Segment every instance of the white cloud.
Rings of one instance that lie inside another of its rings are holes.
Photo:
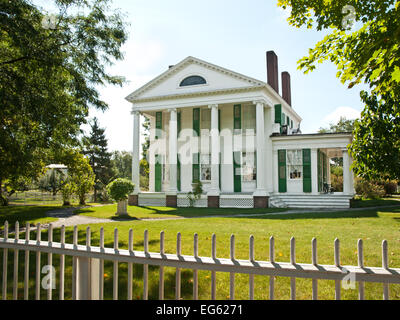
[[[320,127],[324,127],[327,126],[332,123],[336,124],[340,119],[342,117],[353,120],[359,118],[361,114],[360,111],[357,110],[353,108],[349,107],[342,106],[335,109],[334,111],[323,118],[320,124]]]

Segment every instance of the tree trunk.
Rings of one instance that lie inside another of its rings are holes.
[[[0,177],[0,206],[6,206],[8,205],[8,201],[7,198],[3,196],[2,184],[2,180]]]

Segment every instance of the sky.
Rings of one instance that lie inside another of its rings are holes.
[[[358,93],[366,87],[359,86],[349,89],[336,78],[337,68],[329,62],[318,65],[316,70],[306,75],[297,68],[297,63],[327,32],[292,27],[286,20],[290,14],[277,6],[277,0],[205,0],[201,1],[185,0],[114,0],[112,5],[126,15],[125,20],[130,24],[127,29],[130,38],[122,49],[125,55],[124,59],[108,69],[111,73],[126,77],[127,83],[122,87],[99,87],[102,99],[109,104],[109,108],[105,113],[90,109],[89,117],[97,117],[101,126],[105,128],[110,150],[132,150],[132,136],[133,122],[130,114],[131,104],[124,99],[128,95],[168,69],[168,65],[175,65],[189,55],[266,82],[266,51],[273,50],[278,56],[279,72],[287,71],[291,74],[292,106],[303,119],[301,129],[303,133],[311,133],[338,121],[341,116],[351,119],[358,118],[363,107]],[[51,11],[44,0],[35,1]]]

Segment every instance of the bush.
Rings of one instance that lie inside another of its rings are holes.
[[[368,181],[363,179],[358,178],[355,183],[355,187],[356,193],[362,197],[364,199],[376,199],[384,197],[386,193],[383,185],[380,185],[376,182],[372,181]]]
[[[334,192],[343,192],[343,177],[342,175],[340,176],[333,174],[331,176],[331,187],[333,188]]]
[[[398,186],[396,182],[390,181],[384,181],[382,184],[385,190],[386,195],[391,195],[397,193],[397,190]]]
[[[120,179],[116,179],[109,184],[107,186],[107,190],[112,199],[116,200],[117,201],[122,201],[127,199],[129,194],[133,192],[135,186],[130,180],[124,179],[118,178]]]

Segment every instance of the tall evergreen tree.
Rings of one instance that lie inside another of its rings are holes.
[[[111,153],[108,152],[108,142],[105,136],[105,129],[100,127],[98,123],[98,119],[94,118],[90,124],[91,126],[91,131],[89,135],[82,138],[83,154],[87,156],[90,164],[92,168],[95,175],[94,196],[94,202],[97,202],[98,192],[103,190],[113,177],[113,173],[111,161]]]

